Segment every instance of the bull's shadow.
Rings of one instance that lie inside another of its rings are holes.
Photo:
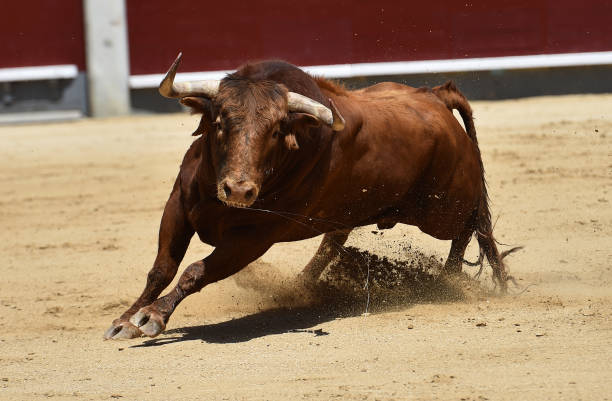
[[[253,339],[270,335],[297,332],[310,332],[313,336],[328,335],[325,331],[311,329],[318,325],[342,316],[348,316],[352,314],[345,314],[338,310],[316,306],[311,307],[290,308],[278,308],[264,311],[223,322],[205,325],[178,328],[166,331],[163,338],[147,340],[140,344],[133,347],[156,346],[177,342],[198,340],[209,343],[236,343],[248,341]]]
[[[308,295],[314,301],[307,306],[299,307],[279,307],[219,323],[179,328],[166,331],[164,337],[147,340],[133,347],[157,346],[177,342],[197,340],[209,343],[238,343],[269,335],[297,332],[305,332],[315,336],[331,334],[321,330],[313,330],[316,326],[335,319],[359,316],[365,312],[367,302],[369,313],[379,313],[392,310],[404,310],[418,303],[436,303],[454,302],[491,295],[480,283],[464,273],[451,276],[442,276],[438,274],[442,266],[436,258],[419,253],[412,254],[410,259],[401,262],[393,261],[353,248],[346,248],[351,254],[335,262],[324,279],[316,289],[311,289]],[[364,284],[368,280],[369,288],[364,290]],[[355,263],[356,259],[364,263]]]

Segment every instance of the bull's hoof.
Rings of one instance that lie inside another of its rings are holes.
[[[150,305],[142,308],[130,318],[130,323],[137,327],[143,334],[150,337],[154,337],[160,334],[165,328],[165,324],[162,315],[158,312],[156,308]]]
[[[107,340],[111,339],[113,340],[139,338],[142,334],[140,329],[129,322],[124,321],[122,322],[114,322],[110,327],[104,334],[104,339]]]

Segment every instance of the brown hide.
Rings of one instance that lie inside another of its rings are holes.
[[[425,232],[441,239],[453,239],[463,230],[478,204],[483,191],[478,149],[443,102],[432,91],[420,90],[397,84],[385,83],[351,93],[321,79],[315,81],[295,67],[277,63],[248,65],[222,84],[214,103],[223,125],[223,132],[197,145],[206,148],[199,154],[209,154],[208,160],[199,160],[200,187],[218,188],[226,177],[255,183],[259,192],[259,198],[247,206],[315,217],[319,220],[329,220],[335,223],[315,223],[310,227],[263,212],[222,207],[209,190],[197,195],[210,198],[212,209],[224,216],[220,227],[210,221],[192,224],[203,240],[214,245],[229,231],[248,222],[252,225],[265,226],[268,232],[278,232],[274,242],[307,238],[335,229],[391,221],[417,225]],[[271,82],[271,78],[287,87],[328,105],[332,98],[346,119],[346,129],[335,133],[323,126],[312,129],[300,123],[287,127],[286,106],[270,96],[281,91]],[[285,141],[285,148],[271,141],[280,125]],[[210,235],[209,225],[215,226],[218,235]]]
[[[275,61],[247,65],[221,82],[217,96],[212,99],[182,98],[183,103],[204,114],[196,134],[201,134],[186,153],[177,180],[165,209],[161,224],[158,255],[142,295],[107,331],[105,338],[133,337],[142,333],[153,337],[163,330],[172,311],[183,298],[208,284],[230,276],[260,256],[275,243],[305,239],[326,233],[321,253],[338,241],[343,242],[352,228],[376,223],[383,228],[399,223],[414,225],[435,238],[453,241],[445,270],[460,271],[463,254],[471,236],[475,233],[481,249],[493,267],[495,279],[504,289],[507,276],[493,238],[483,169],[470,107],[463,95],[451,84],[431,89],[418,89],[394,83],[382,83],[361,90],[349,91],[326,80],[314,79],[291,64]],[[346,121],[345,129],[337,132],[306,115],[287,112],[286,91],[298,92],[330,108],[332,100]],[[173,290],[157,300],[161,292],[172,280],[194,232],[204,242],[216,248],[210,255],[188,267]],[[467,133],[451,112],[454,107],[461,113]],[[232,198],[238,192],[238,201]]]

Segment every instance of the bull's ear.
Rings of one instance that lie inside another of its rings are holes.
[[[213,112],[212,103],[209,99],[201,97],[185,97],[180,99],[180,103],[190,108],[192,114],[202,114],[202,117],[198,126],[196,130],[191,134],[194,136],[201,135],[209,133],[213,131],[212,120]]]
[[[321,122],[313,115],[305,113],[289,113],[286,118],[285,117],[281,123],[281,130],[285,138],[285,146],[290,150],[296,150],[300,148],[297,139],[300,135],[306,133],[311,128],[317,127],[321,125]]]
[[[304,113],[299,113],[289,113],[285,119],[284,128],[291,132],[306,130],[310,128],[321,126],[321,122],[317,118],[310,114]]]
[[[293,112],[288,114],[281,124],[281,131],[283,132],[285,145],[289,150],[295,150],[299,149],[299,145],[297,139],[300,135],[306,132],[310,129],[321,125],[320,121],[311,114]]]

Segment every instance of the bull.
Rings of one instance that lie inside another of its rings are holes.
[[[163,331],[173,311],[184,298],[207,285],[231,276],[261,256],[275,243],[301,240],[324,234],[319,250],[300,274],[304,281],[314,283],[332,258],[337,247],[344,244],[353,228],[373,224],[386,229],[400,223],[416,226],[422,231],[438,239],[453,241],[443,270],[449,273],[461,271],[465,249],[473,234],[491,266],[495,282],[505,291],[508,275],[493,236],[486,182],[470,105],[452,82],[433,88],[416,88],[388,82],[352,91],[325,79],[313,77],[292,65],[278,60],[246,64],[220,81],[173,82],[181,57],[180,53],[160,84],[159,91],[164,97],[175,98],[202,116],[194,135],[198,136],[186,153],[161,219],[157,255],[141,296],[104,333],[106,339],[132,338],[144,335],[154,337]],[[173,281],[194,232],[205,243],[215,246],[211,254],[187,267],[174,288],[164,296],[159,295]],[[458,109],[464,124],[465,130],[451,112]]]

